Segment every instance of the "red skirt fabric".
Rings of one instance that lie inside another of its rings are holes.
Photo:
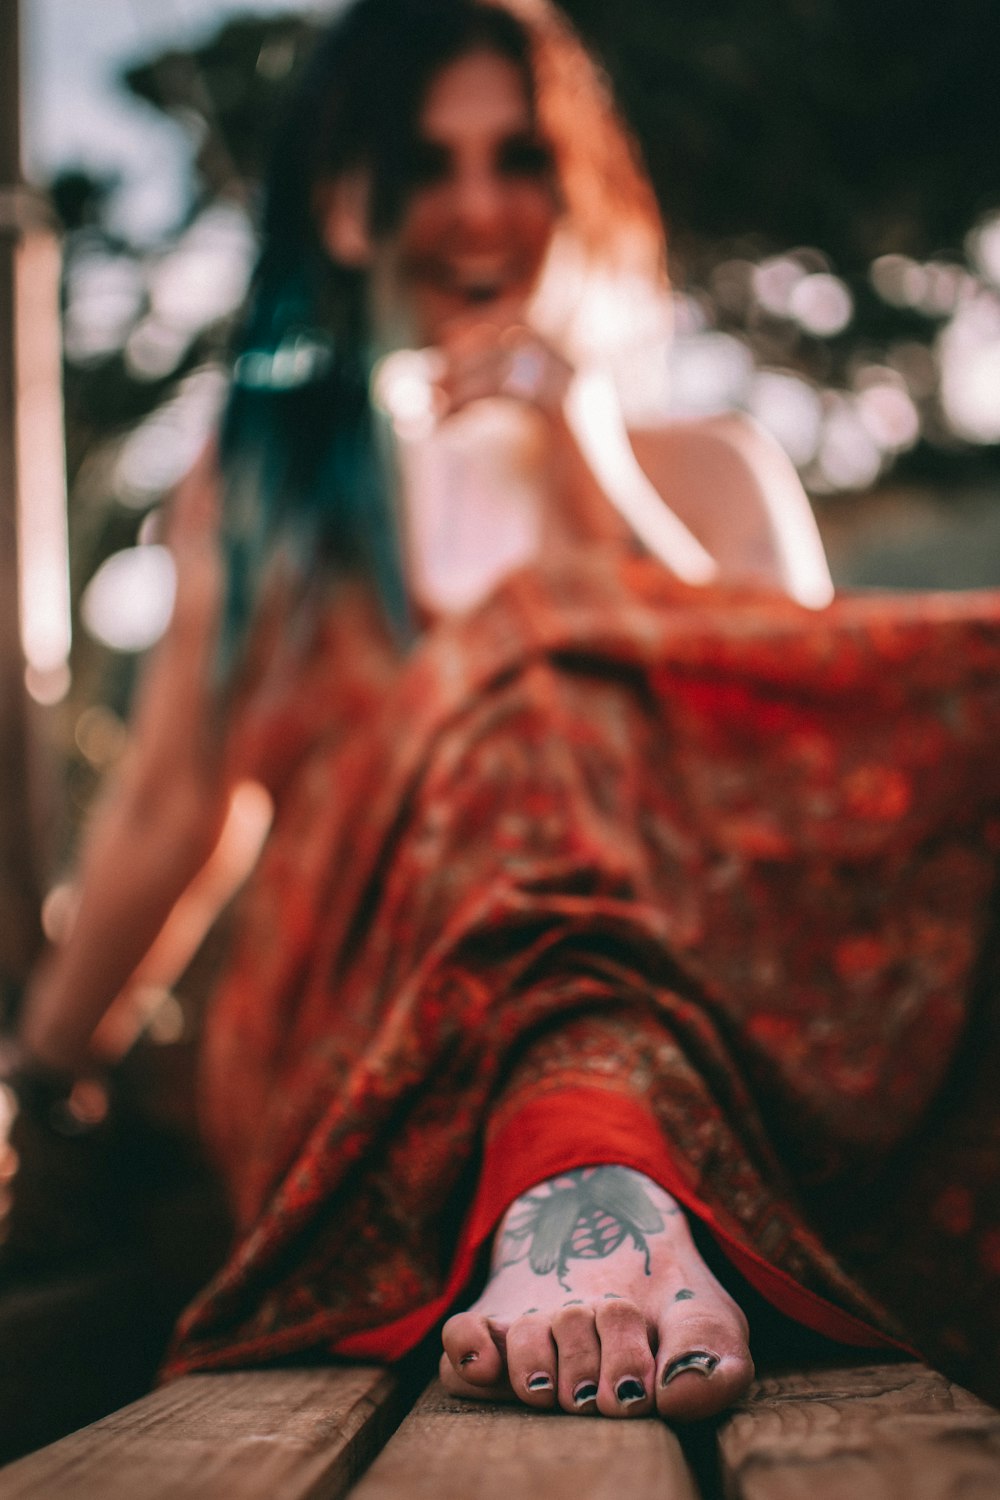
[[[371,709],[329,733],[353,662],[338,654],[309,679],[315,734],[303,737],[298,701],[295,772],[285,774],[272,840],[244,901],[240,934],[209,1018],[203,1074],[205,1125],[230,1188],[239,1231],[230,1258],[179,1327],[167,1373],[258,1363],[307,1351],[394,1359],[420,1341],[474,1279],[480,1250],[511,1199],[550,1174],[614,1160],[651,1174],[701,1219],[736,1266],[772,1304],[842,1342],[910,1344],[994,1400],[1000,1393],[1000,1029],[993,895],[1000,838],[1000,596],[845,597],[816,614],[775,596],[683,588],[650,562],[585,556],[514,576],[475,614],[432,629],[414,653],[372,679]]]

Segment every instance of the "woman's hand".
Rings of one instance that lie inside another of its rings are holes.
[[[547,445],[548,477],[557,532],[565,540],[621,541],[632,534],[679,579],[698,586],[713,581],[717,572],[714,560],[647,478],[636,459],[611,380],[598,370],[577,373],[567,359],[524,321],[524,307],[498,303],[479,314],[464,315],[444,329],[437,352],[441,363],[433,378],[439,419],[445,419],[476,400],[494,396],[516,400],[543,414],[550,424],[552,441]]]
[[[552,418],[560,415],[575,372],[568,360],[524,321],[524,307],[498,304],[485,313],[465,316],[449,325],[440,342],[441,368],[434,385],[442,419],[480,399],[497,397],[520,401]]]

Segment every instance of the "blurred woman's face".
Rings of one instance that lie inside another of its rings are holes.
[[[559,210],[551,153],[537,132],[522,73],[514,63],[494,52],[473,53],[444,67],[432,83],[418,119],[411,189],[392,245],[399,281],[418,340],[433,344],[448,321],[479,307],[487,314],[492,303],[524,300],[532,292],[551,241]]]

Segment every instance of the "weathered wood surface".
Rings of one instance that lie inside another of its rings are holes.
[[[902,1363],[814,1371],[761,1380],[719,1432],[720,1459],[726,1500],[997,1500],[1000,1495],[1000,1413],[920,1364]]]
[[[243,1372],[186,1377],[0,1471],[0,1500],[172,1500],[337,1500],[382,1446],[398,1417],[396,1376],[383,1369],[355,1367]]]
[[[656,1420],[617,1421],[530,1411],[525,1408],[454,1400],[435,1381],[426,1391],[359,1484],[350,1492],[350,1500],[499,1500],[624,1500],[697,1500],[697,1493],[675,1435]]]
[[[531,1412],[523,1408],[455,1401],[434,1381],[392,1437],[404,1400],[398,1378],[384,1370],[358,1367],[250,1372],[188,1377],[0,1471],[0,1500],[252,1500],[373,1500],[598,1500],[698,1500],[698,1490],[674,1433],[656,1419],[621,1422]],[[820,1370],[763,1379],[718,1430],[719,1474],[725,1500],[996,1500],[1000,1493],[1000,1413],[921,1365],[910,1363]],[[716,1500],[716,1484],[706,1471],[702,1500]]]

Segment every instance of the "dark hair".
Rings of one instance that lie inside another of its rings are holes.
[[[571,27],[546,0],[357,0],[320,37],[288,107],[277,141],[263,205],[261,252],[235,354],[233,379],[221,437],[228,585],[219,670],[224,681],[239,663],[272,561],[281,555],[306,579],[359,571],[369,576],[398,635],[410,632],[398,535],[368,392],[372,355],[364,272],[332,261],[321,243],[314,205],[317,186],[355,168],[365,167],[372,185],[368,229],[376,241],[396,228],[411,188],[417,121],[428,88],[443,66],[474,51],[494,51],[522,68],[542,138],[552,152],[556,181],[566,217],[581,244],[595,259],[639,261],[652,275],[662,263],[662,234],[651,188],[598,70]]]

